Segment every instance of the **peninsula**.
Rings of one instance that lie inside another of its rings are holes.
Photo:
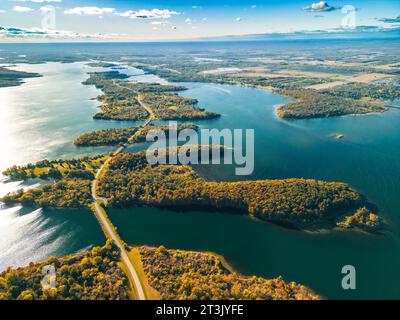
[[[40,75],[36,73],[31,73],[27,72],[17,71],[2,67],[0,67],[0,88],[3,87],[7,87],[18,86],[22,84],[24,78],[29,78],[40,77]]]
[[[343,183],[301,179],[271,180],[231,182],[217,182],[205,180],[196,173],[190,165],[151,165],[147,163],[145,152],[132,153],[121,153],[109,159],[106,155],[69,161],[75,165],[66,166],[69,162],[63,160],[49,163],[46,168],[41,161],[38,166],[32,165],[25,167],[13,167],[3,173],[15,179],[21,179],[21,174],[31,177],[36,177],[45,174],[56,179],[56,183],[25,191],[19,191],[4,197],[0,200],[8,204],[17,203],[46,207],[82,207],[90,205],[92,201],[90,187],[95,165],[107,162],[107,170],[101,175],[98,185],[100,197],[106,199],[107,205],[111,207],[130,206],[140,204],[168,207],[205,207],[229,212],[233,211],[252,216],[265,221],[302,228],[324,225],[338,217],[341,212],[354,213],[364,202],[363,196]]]
[[[196,120],[216,118],[221,115],[213,112],[209,112],[197,107],[197,100],[179,96],[176,93],[187,89],[181,86],[139,83],[135,83],[121,80],[127,77],[117,71],[91,73],[89,78],[83,83],[86,85],[94,85],[103,91],[103,95],[99,96],[98,100],[102,102],[101,109],[102,111],[94,116],[95,119],[112,120],[143,120],[148,118],[149,112],[141,105],[145,104],[151,109],[154,114],[154,120]]]

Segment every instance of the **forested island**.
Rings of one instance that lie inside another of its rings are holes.
[[[125,127],[123,128],[118,128],[104,129],[82,134],[76,140],[75,138],[74,145],[84,147],[91,146],[112,146],[117,145],[128,142],[129,139],[134,133],[137,129],[136,127]]]
[[[91,62],[87,64],[87,66],[95,68],[97,67],[104,68],[109,68],[118,67],[118,64],[106,62],[102,62],[101,61],[97,62]]]
[[[167,125],[154,126],[152,125],[144,128],[132,127],[117,128],[100,130],[80,135],[74,142],[75,145],[80,146],[96,146],[119,145],[125,143],[127,143],[130,138],[134,137],[128,142],[133,143],[145,142],[147,134],[151,130],[160,130],[164,132],[166,137],[168,137],[169,131]],[[179,124],[177,128],[178,133],[185,129],[190,129],[197,130],[198,126],[191,124]]]
[[[364,231],[379,231],[383,226],[383,220],[377,215],[367,208],[363,207],[356,211],[353,215],[347,216],[338,222],[337,221],[337,226],[341,228],[350,229],[357,228],[355,229],[360,229]]]
[[[34,73],[24,72],[20,71],[16,71],[2,67],[0,67],[0,88],[5,87],[18,86],[22,84],[24,78],[29,78],[40,77],[41,75]]]
[[[103,91],[103,95],[99,96],[98,100],[102,102],[101,109],[102,111],[94,116],[95,119],[114,120],[143,120],[149,118],[149,113],[143,105],[151,109],[156,119],[163,120],[178,120],[183,119],[187,120],[200,119],[209,119],[221,116],[213,112],[209,112],[197,107],[197,100],[180,96],[176,93],[187,89],[184,87],[180,86],[138,83],[129,82],[120,80],[128,77],[116,71],[103,72],[91,73],[89,78],[82,84],[89,85],[94,85],[99,89]]]

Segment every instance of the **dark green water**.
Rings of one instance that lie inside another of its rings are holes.
[[[284,98],[263,91],[241,87],[203,84],[187,84],[191,89],[183,94],[199,99],[200,105],[210,110],[222,113],[223,117],[219,119],[200,123],[202,127],[217,128],[255,128],[255,171],[250,179],[302,177],[346,182],[367,196],[379,209],[379,213],[389,221],[392,232],[381,236],[353,232],[337,231],[315,234],[289,230],[273,225],[253,221],[243,216],[192,211],[183,213],[146,208],[137,208],[129,210],[112,210],[109,215],[126,241],[135,244],[165,245],[174,248],[214,251],[225,256],[242,273],[270,277],[282,276],[286,279],[300,282],[308,285],[324,296],[330,298],[400,298],[400,256],[399,235],[400,215],[399,211],[400,177],[400,110],[393,110],[384,114],[286,122],[279,119],[273,114],[274,106],[286,102]],[[355,265],[357,272],[357,290],[347,292],[341,288],[341,268],[346,264]],[[207,177],[220,180],[238,180],[230,166],[209,166],[200,170]],[[337,132],[345,135],[344,140],[337,140],[333,136]]]

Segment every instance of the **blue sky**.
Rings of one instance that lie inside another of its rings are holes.
[[[263,1],[216,1],[172,1],[160,0],[156,1],[98,0],[0,0],[0,41],[54,41],[63,39],[105,41],[147,41],[185,39],[235,35],[273,33],[308,32],[319,30],[331,31],[343,28],[343,19],[351,15],[350,26],[376,26],[380,28],[400,28],[400,0],[385,0],[313,1],[275,0]],[[342,8],[349,8],[354,11],[344,13]]]

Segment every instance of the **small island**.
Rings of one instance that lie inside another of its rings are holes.
[[[95,67],[106,68],[110,68],[117,67],[120,65],[113,63],[104,62],[98,61],[100,62],[93,62],[86,64],[87,66],[95,68]]]
[[[381,218],[372,212],[366,207],[362,207],[356,211],[353,215],[347,216],[338,222],[337,221],[337,226],[341,228],[348,229],[356,228],[365,231],[371,232],[380,230],[383,226],[383,222]]]
[[[168,126],[164,125],[156,126],[150,125],[144,128],[134,127],[129,127],[110,129],[105,129],[83,134],[78,137],[74,142],[75,145],[84,147],[91,146],[113,146],[118,145],[129,142],[134,143],[145,142],[147,134],[151,130],[159,130],[164,131],[168,138]],[[177,128],[178,133],[185,129],[190,129],[197,130],[198,126],[191,124],[179,124]],[[129,140],[132,136],[133,138]]]

